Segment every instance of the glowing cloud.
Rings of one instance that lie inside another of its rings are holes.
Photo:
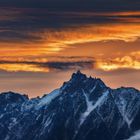
[[[62,49],[65,45],[69,45],[78,43],[93,42],[101,41],[114,40],[122,40],[127,42],[131,41],[135,41],[140,35],[140,25],[138,24],[106,24],[102,25],[98,24],[90,24],[84,26],[72,28],[68,28],[57,31],[56,30],[52,30],[45,32],[42,35],[44,41],[46,40],[48,45],[54,47],[52,46],[62,47]]]
[[[27,72],[49,72],[49,68],[38,67],[35,65],[29,64],[25,64],[11,63],[13,64],[9,63],[10,64],[7,63],[5,64],[0,64],[0,70],[2,70],[10,72],[24,72],[22,71]]]
[[[112,60],[108,61],[101,61],[97,62],[97,68],[101,69],[105,71],[108,71],[120,69],[131,69],[140,70],[140,61],[136,59],[129,56],[125,56],[121,58],[116,58]]]

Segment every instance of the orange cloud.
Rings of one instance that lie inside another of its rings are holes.
[[[135,58],[140,59],[140,51],[133,51],[135,52],[131,52],[130,54],[135,57]]]
[[[37,35],[40,36],[41,40],[39,41],[33,42],[11,43],[1,42],[0,45],[0,61],[16,61],[14,62],[20,61],[20,62],[25,60],[27,61],[42,62],[47,62],[48,60],[49,59],[45,56],[51,56],[58,55],[59,57],[59,52],[65,49],[74,47],[74,45],[81,43],[99,42],[102,41],[114,41],[121,40],[126,42],[130,42],[135,41],[140,37],[140,25],[138,24],[112,23],[114,24],[90,24],[72,27],[63,28],[58,30],[58,29],[52,30],[54,29],[50,29],[34,33],[36,37]],[[107,62],[99,62],[98,67],[104,70],[112,70],[120,68],[130,68],[139,69],[139,62],[138,60],[128,59],[127,61],[125,57],[121,59],[116,59],[111,62],[105,61]],[[1,64],[0,69],[14,71],[27,71],[27,67],[28,67],[28,71],[48,71],[48,70],[33,66],[34,65],[30,65],[8,64],[10,65],[5,64]]]
[[[79,43],[84,43],[102,41],[118,40],[122,40],[127,42],[134,41],[140,37],[140,25],[138,24],[103,24],[105,25],[97,24],[90,24],[85,26],[70,28],[65,28],[57,30],[48,30],[43,32],[37,33],[42,38],[39,42],[35,42],[27,43],[28,42],[22,43],[0,43],[0,52],[1,56],[8,56],[6,57],[13,56],[17,56],[15,57],[24,56],[35,56],[48,54],[49,55],[56,54],[62,50],[72,46],[73,45]]]
[[[97,62],[97,68],[104,70],[104,71],[108,71],[120,69],[131,69],[140,70],[140,60],[138,60],[134,58],[133,58],[130,56],[126,56],[119,58],[120,57],[110,60],[111,61],[106,61],[100,60],[102,61]]]
[[[60,30],[59,31],[53,30],[45,32],[42,35],[44,42],[45,40],[47,41],[46,43],[50,46],[62,46],[62,47],[66,45],[78,43],[93,42],[99,41],[116,40],[122,40],[127,42],[136,40],[140,35],[140,25],[138,24],[104,24],[106,25],[89,24],[89,25],[78,27],[72,28],[68,28]]]
[[[26,64],[22,63],[24,64],[19,63],[21,64],[15,63],[8,63],[10,64],[7,63],[5,64],[0,64],[0,70],[2,70],[10,72],[23,72],[21,71],[28,72],[49,72],[49,68],[48,68],[44,67],[46,68],[41,67],[31,64]]]

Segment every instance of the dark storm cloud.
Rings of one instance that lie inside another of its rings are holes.
[[[82,69],[89,69],[93,68],[93,62],[91,61],[81,61],[77,62],[52,62],[41,65],[42,66],[44,67],[47,66],[51,69],[62,70],[66,70],[75,69],[73,70]]]
[[[117,16],[111,15],[112,11],[113,12],[127,11],[125,12],[134,11],[139,11],[140,9],[140,2],[137,0],[123,0],[125,1],[119,0],[0,0],[0,40],[1,42],[10,41],[14,42],[29,41],[39,41],[42,39],[41,38],[38,34],[36,37],[36,33],[39,33],[44,31],[47,32],[47,29],[51,29],[58,30],[63,28],[64,30],[68,27],[72,29],[89,24],[98,24],[109,23],[122,22],[122,17],[123,19],[132,18],[129,22],[133,22],[133,18],[135,18],[139,19],[140,15],[135,16],[133,15],[123,16],[121,15]],[[110,13],[110,15],[107,14]],[[107,13],[106,15],[104,14]]]
[[[0,61],[0,65],[5,64],[11,65],[13,64],[22,65],[27,64],[25,65],[30,65],[34,66],[38,68],[43,68],[43,69],[47,68],[52,71],[60,71],[58,70],[62,71],[73,69],[73,70],[82,69],[92,69],[94,66],[94,58],[92,57],[78,56],[62,57],[64,56],[50,57],[52,56],[48,57],[49,58],[53,58],[54,60],[52,61],[44,62],[32,60],[28,60],[14,61],[6,61],[2,60]],[[0,68],[1,70],[1,66]],[[55,61],[56,60],[58,61]],[[28,69],[27,70],[28,72]]]
[[[23,64],[30,65],[34,66],[38,68],[42,68],[46,69],[44,68],[49,68],[49,70],[54,71],[61,71],[65,70],[64,71],[72,69],[74,70],[83,69],[92,69],[94,64],[94,61],[90,60],[85,60],[87,61],[83,60],[84,61],[80,60],[82,61],[68,62],[49,62],[43,63],[39,62],[41,63],[37,62],[10,62],[2,61],[1,60],[0,65],[3,64],[9,64],[7,65],[14,64],[21,64],[21,65]],[[28,72],[28,69],[27,70]]]
[[[39,41],[41,39],[38,35],[38,37],[33,35],[29,35],[27,32],[27,34],[24,32],[12,31],[8,30],[10,31],[1,31],[0,34],[0,41],[3,42],[8,42],[6,43],[11,42],[17,43],[15,42],[21,42],[21,43],[25,41],[29,41],[32,42],[33,41],[34,42],[38,40]]]
[[[103,11],[126,10],[139,10],[140,6],[140,2],[137,0],[117,0],[0,0],[0,5],[5,6],[25,7],[40,8],[47,8],[53,10],[70,10],[68,11],[74,10],[78,10],[76,11],[83,10],[87,10],[98,11],[96,10]]]

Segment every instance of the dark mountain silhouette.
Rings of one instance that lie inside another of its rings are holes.
[[[11,92],[3,93],[0,94],[0,140],[123,140],[131,138],[131,140],[140,140],[140,131],[140,91],[133,88],[126,88],[122,87],[117,89],[112,89],[106,86],[102,80],[97,78],[88,77],[79,71],[76,73],[74,73],[69,81],[64,83],[63,86],[47,95],[45,95],[41,98],[36,98],[30,99],[25,95],[23,95]]]

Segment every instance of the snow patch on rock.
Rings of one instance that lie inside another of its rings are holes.
[[[40,99],[40,100],[37,106],[40,107],[46,105],[47,105],[54,99],[61,94],[58,93],[60,93],[60,89],[57,89],[51,92],[51,93]]]
[[[134,135],[127,139],[124,140],[140,140],[140,130],[139,130],[135,132]]]
[[[86,119],[90,114],[93,110],[94,110],[99,106],[102,104],[102,101],[103,103],[106,98],[109,92],[108,90],[104,92],[102,96],[98,99],[94,105],[93,106],[93,101],[90,101],[87,95],[84,90],[82,90],[85,97],[86,102],[87,106],[87,108],[85,112],[81,115],[80,121],[80,125],[82,125]]]

